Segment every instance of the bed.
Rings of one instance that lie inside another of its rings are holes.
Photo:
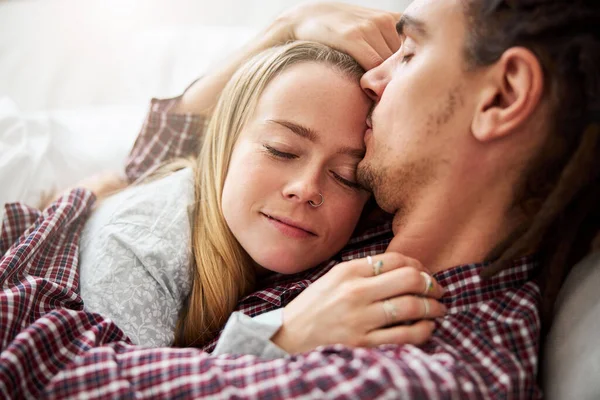
[[[152,97],[169,97],[177,95],[192,81],[249,39],[274,16],[284,9],[301,1],[264,0],[260,2],[228,0],[218,2],[183,0],[166,1],[154,0],[114,0],[78,2],[74,0],[0,0],[0,145],[0,203],[20,201],[36,206],[43,194],[66,187],[89,175],[107,170],[120,170],[135,139]],[[600,372],[600,340],[595,333],[600,327],[600,293],[596,289],[600,283],[600,259],[596,253],[573,272],[559,299],[557,323],[549,337],[544,370],[548,398],[599,398],[600,384],[595,378]],[[409,0],[359,0],[352,3],[401,12]]]

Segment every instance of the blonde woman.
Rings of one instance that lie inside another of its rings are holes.
[[[154,174],[153,181],[134,186],[103,201],[89,219],[82,234],[80,253],[81,294],[88,309],[108,316],[115,320],[134,342],[149,345],[203,346],[219,332],[241,298],[254,290],[256,277],[271,273],[294,274],[316,266],[334,256],[349,241],[370,194],[356,183],[356,168],[364,153],[365,120],[371,103],[358,84],[364,70],[350,56],[317,43],[297,42],[264,51],[243,65],[226,86],[215,109],[198,159],[192,162],[173,162]]]

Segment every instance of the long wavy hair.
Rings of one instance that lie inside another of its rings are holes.
[[[191,291],[185,301],[176,326],[174,346],[183,347],[201,347],[209,342],[220,330],[240,299],[252,291],[255,285],[255,270],[253,262],[231,232],[223,215],[221,204],[222,193],[232,153],[240,133],[255,111],[258,101],[269,82],[289,67],[300,63],[315,62],[328,65],[358,83],[364,71],[356,61],[348,55],[318,43],[298,41],[269,49],[250,59],[236,72],[223,90],[208,126],[198,159],[193,163],[177,163],[175,170],[184,166],[193,166],[195,179],[195,203],[193,212],[190,273],[192,281]]]

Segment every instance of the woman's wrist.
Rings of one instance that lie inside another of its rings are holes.
[[[271,342],[286,352],[290,354],[295,353],[293,344],[290,340],[289,336],[283,324],[271,338]]]

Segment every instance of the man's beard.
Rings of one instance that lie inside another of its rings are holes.
[[[413,207],[419,194],[420,189],[428,185],[434,178],[434,162],[431,160],[420,160],[398,165],[393,171],[389,168],[385,166],[373,165],[369,162],[362,161],[358,166],[357,171],[357,181],[364,187],[372,191],[376,201],[380,208],[389,213],[406,215]]]
[[[357,172],[357,180],[360,185],[372,192],[378,205],[385,211],[389,213],[393,213],[397,210],[390,210],[387,200],[389,196],[385,192],[389,187],[389,182],[386,182],[386,177],[387,175],[386,168],[375,166],[368,162],[363,161],[358,165]]]

